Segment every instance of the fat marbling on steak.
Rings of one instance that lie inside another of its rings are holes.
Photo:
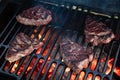
[[[65,37],[64,39],[63,37],[60,43],[60,55],[61,55],[63,60],[65,64],[73,70],[73,72],[77,74],[84,68],[90,63],[88,62],[91,62],[93,58],[93,53],[92,48],[88,47],[90,48],[85,48],[82,46],[76,43],[69,39],[70,38]]]
[[[35,6],[31,8],[25,10],[21,13],[16,16],[17,21],[25,25],[28,25],[39,26],[48,24],[52,19],[52,16],[50,11],[46,9],[42,6],[40,5],[36,5],[38,6]]]
[[[5,59],[9,61],[9,62],[13,62],[18,60],[22,58],[23,57],[27,56],[27,55],[31,54],[34,49],[39,49],[37,48],[42,47],[43,43],[44,42],[38,42],[40,41],[36,39],[32,39],[25,34],[21,32],[22,33],[17,34],[15,38],[11,43],[9,48],[6,54]]]
[[[96,46],[100,44],[106,44],[110,42],[111,42],[111,39],[112,41],[115,37],[115,36],[111,29],[107,27],[106,26],[103,22],[99,22],[95,20],[90,17],[88,17],[86,21],[85,32],[85,38],[87,43],[93,43],[93,46]]]

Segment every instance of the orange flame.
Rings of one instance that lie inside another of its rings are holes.
[[[120,67],[115,67],[114,71],[120,78]]]
[[[92,80],[92,74],[88,74],[87,79],[88,80]]]
[[[100,80],[100,76],[96,76],[95,79],[96,80]]]
[[[17,61],[12,68],[10,72],[13,73],[16,69],[19,63],[18,61]]]
[[[112,64],[114,60],[114,58],[113,58],[109,60],[108,63],[108,67],[105,73],[108,74],[109,74],[112,68]],[[51,75],[52,77],[52,71],[53,73],[55,66],[56,68],[56,64],[54,63],[53,63],[50,68],[48,72],[48,76],[47,76],[50,80]],[[32,67],[36,61],[37,60],[33,58],[33,60],[30,64],[25,73],[27,75],[28,75],[30,71],[32,68]],[[41,64],[45,61],[41,59],[40,59],[37,65],[38,66],[40,67],[38,67],[34,70],[33,75],[37,74],[37,72],[40,68]],[[90,69],[93,70],[95,70],[95,68],[97,64],[97,60],[95,59],[93,59],[93,61],[91,63]],[[46,67],[48,66],[48,63],[51,59],[51,57],[49,56],[45,65],[43,68],[42,73],[43,75],[46,71]],[[115,67],[114,69],[114,73],[116,73],[119,77],[120,75],[120,67]],[[24,69],[25,65],[24,63],[20,68],[17,73],[17,75],[20,75]],[[12,74],[16,69],[19,63],[20,62],[16,62],[12,68],[11,71]],[[79,79],[77,80],[83,80],[85,75],[85,73],[83,70],[80,74]],[[48,46],[47,49],[46,48],[42,55],[45,56],[47,55],[49,48]],[[93,75],[92,74],[88,74],[87,79],[88,80],[92,80]],[[47,40],[48,35],[49,37],[50,32],[51,31],[47,32],[47,33],[44,39],[43,40],[43,41]],[[76,76],[75,74],[72,74],[70,78],[70,80],[74,80]],[[42,48],[41,48],[37,49],[36,55],[37,54],[39,54],[41,52]],[[38,39],[41,39],[42,35],[41,37],[42,32],[43,34],[44,28],[41,33],[38,35]],[[5,70],[9,69],[9,67],[11,64],[9,63],[7,64],[8,66],[5,66]],[[95,79],[96,80],[100,80],[100,76],[96,76]],[[65,72],[69,72],[70,70],[70,68],[66,68]],[[104,62],[105,61],[104,57],[102,60],[101,58],[101,62]],[[34,34],[33,35],[32,33],[31,38],[34,38]],[[38,31],[35,30],[34,32],[36,33]],[[62,61],[63,63],[63,60]],[[87,69],[87,66],[86,67]]]
[[[106,70],[106,74],[109,74],[112,68],[112,64],[114,60],[114,58],[113,58],[109,60],[108,63],[108,67],[110,67]],[[119,77],[120,75],[120,67],[115,67],[114,69],[114,73],[116,73]]]
[[[112,65],[114,58],[113,58],[109,60],[108,63],[108,67],[105,73],[108,74],[110,73],[112,66]]]
[[[94,59],[91,64],[91,65],[90,69],[93,70],[95,69],[97,62],[98,61]]]
[[[83,72],[80,73],[79,80],[83,80],[85,75],[85,72],[81,71]]]
[[[76,75],[74,74],[72,74],[70,78],[70,80],[75,80]]]

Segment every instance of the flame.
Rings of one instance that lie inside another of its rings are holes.
[[[88,80],[92,80],[92,74],[88,74],[87,79]]]
[[[74,74],[72,74],[70,80],[75,80],[76,75]]]
[[[100,80],[100,76],[96,76],[95,79],[96,80]]]
[[[108,67],[105,73],[108,74],[110,73],[112,66],[112,64],[114,60],[114,58],[113,58],[109,60],[108,63]]]
[[[43,59],[40,59],[33,73],[32,78],[33,76],[35,77],[40,69],[40,67],[44,61]],[[49,80],[52,75],[52,73],[54,70],[56,66],[55,62],[54,64],[53,62],[49,70],[48,69],[48,73],[47,77],[48,79],[46,80]],[[34,57],[27,69],[25,73],[25,76],[27,76],[31,70],[33,66],[36,61],[36,57],[35,59]],[[114,60],[114,58],[113,58],[109,60],[108,63],[108,67],[105,73],[108,74],[109,74],[112,68],[112,64]],[[42,74],[45,74],[46,70],[47,67],[49,62],[50,62],[51,58],[50,55],[47,59],[46,63],[42,70]],[[93,59],[93,61],[91,63],[90,69],[93,70],[95,70],[95,68],[97,64],[97,59]],[[20,75],[23,71],[26,64],[27,63],[23,64],[20,68],[17,73],[17,75]],[[81,71],[79,77],[79,79],[77,80],[83,80],[85,75],[85,72],[83,71]],[[19,62],[16,61],[16,62],[12,68],[11,71],[12,74],[16,69],[19,63]],[[120,76],[120,69],[119,67],[115,67],[114,70],[115,73],[119,76]],[[44,50],[44,51],[42,55],[45,56],[47,55],[50,47],[46,46],[48,47]],[[46,41],[51,31],[49,30],[43,39],[43,42]],[[42,28],[42,30],[38,35],[38,39],[41,39],[42,37],[42,35],[45,29],[45,26],[43,30]],[[93,75],[92,74],[88,74],[87,79],[88,80],[92,80]],[[70,79],[71,80],[75,80],[76,76],[76,75],[72,73]],[[36,52],[36,54],[40,54],[40,53],[42,50],[42,48],[38,48]],[[65,72],[70,72],[70,68],[68,66],[65,70]],[[9,66],[5,66],[5,68],[6,70],[9,69],[10,64],[11,65],[10,63],[8,64]],[[100,80],[100,76],[96,76],[95,79],[96,80]],[[31,38],[33,38],[36,36],[33,34],[32,33]],[[101,62],[104,62],[105,60],[106,59],[102,59]],[[34,30],[34,33],[38,32],[36,31],[38,30]],[[49,42],[48,46],[49,45],[50,46],[51,42]],[[86,65],[86,69],[87,67],[89,65]],[[53,41],[52,38],[50,41]],[[63,58],[62,61],[63,62],[64,62]],[[55,35],[56,34],[52,35],[55,36]],[[55,38],[53,37],[52,37],[53,39]]]
[[[112,64],[114,60],[114,58],[111,58],[108,62],[108,67],[106,71],[106,74],[109,74],[112,68]],[[114,73],[116,73],[119,77],[120,75],[120,67],[115,67],[114,69]]]
[[[80,73],[79,80],[83,80],[85,75],[85,72],[81,71],[83,72]]]
[[[120,67],[115,67],[114,71],[120,78]]]
[[[39,54],[41,52],[42,48],[38,48],[36,52],[36,54]]]
[[[95,69],[97,62],[97,61],[98,60],[94,59],[91,64],[91,65],[90,69],[93,70]]]
[[[12,68],[10,72],[13,73],[16,69],[19,63],[17,60],[16,62]]]
[[[70,68],[68,66],[65,71],[65,72],[69,72],[70,70]]]
[[[108,62],[108,67],[105,72],[107,74],[109,74],[112,68],[112,64],[114,60],[114,58],[111,58]],[[55,66],[56,68],[56,64],[54,63],[53,63],[48,71],[48,75],[47,76],[48,80],[49,80],[52,75],[52,71],[53,73]],[[30,71],[32,68],[32,67],[36,61],[36,57],[35,59],[34,57],[30,64],[25,73],[25,75],[28,75]],[[37,68],[36,69],[34,73],[33,72],[34,78],[37,73],[38,70],[39,72],[40,67],[39,66],[45,61],[42,59],[40,59],[37,65],[39,67]],[[51,59],[51,57],[49,56],[46,63],[47,63],[44,67],[42,71],[42,73],[43,75],[46,71],[46,67],[47,67],[49,62]],[[98,61],[94,59],[92,62],[90,69],[93,70],[95,69],[97,62]],[[10,72],[13,73],[16,69],[19,63],[19,61],[16,61]],[[120,67],[115,67],[114,69],[114,73],[118,75],[119,77],[120,75]],[[86,72],[82,71],[81,70],[80,75],[78,80],[83,80],[85,75],[85,73]],[[17,75],[20,75],[24,69],[25,64],[23,64],[20,68],[17,73]],[[72,73],[70,79],[70,80],[74,80],[76,77],[76,75]],[[92,74],[88,74],[87,79],[88,80],[92,80],[92,76],[94,76]],[[68,66],[65,70],[65,72],[69,72],[70,70],[70,69]],[[100,76],[96,76],[95,79],[96,80],[100,80]],[[6,65],[11,65],[9,63]],[[42,48],[38,49],[41,50],[41,49]],[[45,52],[44,54],[46,54]],[[7,69],[6,67],[5,69]],[[9,67],[8,68],[9,70]]]

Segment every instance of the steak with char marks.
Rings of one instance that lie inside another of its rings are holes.
[[[13,62],[18,60],[21,59],[21,58],[31,54],[34,49],[39,49],[37,48],[42,47],[43,43],[44,42],[38,42],[40,41],[36,39],[32,39],[23,33],[18,33],[20,34],[17,34],[15,38],[11,43],[9,48],[6,54],[5,59],[9,61],[9,62]]]
[[[30,25],[37,26],[46,25],[52,20],[52,16],[50,11],[44,8],[43,6],[39,5],[37,6],[35,6],[31,8],[25,10],[16,16],[17,21],[25,25]]]
[[[86,21],[85,32],[85,41],[88,43],[92,43],[94,47],[95,46],[96,46],[100,44],[106,44],[111,42],[115,37],[115,36],[111,29],[107,27],[106,26],[103,22],[99,22],[89,17],[89,19],[88,17]]]
[[[92,48],[85,48],[82,46],[78,44],[66,37],[67,38],[62,38],[61,42],[60,43],[60,53],[65,64],[73,70],[73,72],[77,74],[84,68],[90,63],[88,62],[91,62],[93,58],[93,53]]]

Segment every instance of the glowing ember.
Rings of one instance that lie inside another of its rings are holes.
[[[40,54],[40,53],[42,49],[43,48],[38,48],[36,52],[36,54]]]
[[[55,67],[56,67],[56,64],[54,62],[51,66],[50,70],[49,68],[48,79],[52,78],[51,77],[53,72]]]
[[[65,70],[65,72],[69,72],[70,70],[70,68],[68,66]]]
[[[108,63],[108,67],[105,73],[108,74],[110,73],[112,66],[112,65],[114,58],[113,58],[109,60]]]
[[[85,72],[81,71],[83,72],[80,73],[79,80],[83,80],[85,75]]]
[[[120,67],[115,67],[114,71],[120,78]]]
[[[114,58],[113,58],[109,60],[108,63],[108,67],[110,67],[106,70],[106,74],[109,74],[112,68],[112,64],[114,60]],[[120,75],[120,67],[115,67],[114,69],[114,73],[116,73],[119,77]]]
[[[16,62],[12,68],[10,72],[13,73],[16,69],[19,63],[17,60]]]
[[[90,69],[93,70],[95,69],[97,62],[97,61],[98,60],[94,59],[91,64],[91,65]]]
[[[74,74],[72,74],[70,78],[70,80],[75,80],[76,75]]]
[[[92,80],[92,74],[88,74],[87,79],[88,80]]]
[[[95,79],[96,80],[100,80],[100,76],[96,76]]]
[[[38,39],[41,39],[42,37],[40,33],[38,36]],[[43,41],[47,40],[45,39],[44,37]]]
[[[39,33],[38,38],[38,39],[42,39],[40,38],[42,37]]]

